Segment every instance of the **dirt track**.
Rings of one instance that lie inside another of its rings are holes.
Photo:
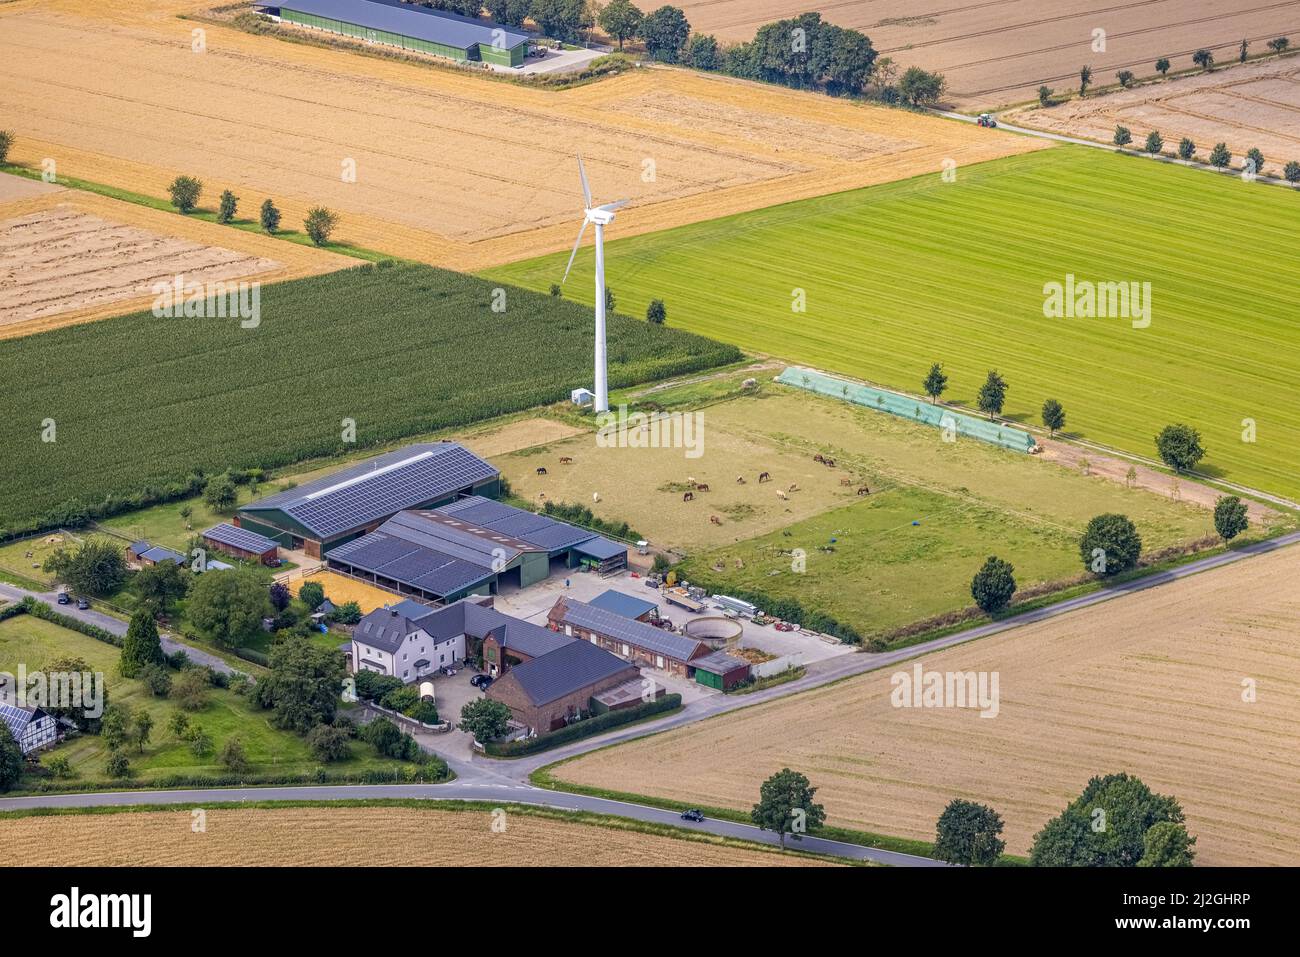
[[[207,52],[190,52],[190,31],[197,23],[173,17],[186,0],[154,0],[130,16],[118,5],[98,8],[81,0],[62,0],[47,8],[22,0],[0,8],[0,107],[19,136],[13,158],[28,165],[53,156],[64,174],[160,196],[173,176],[183,171],[204,179],[208,202],[227,186],[253,203],[272,195],[294,225],[318,202],[343,213],[339,239],[459,269],[478,268],[571,245],[580,201],[574,153],[584,153],[594,192],[604,200],[630,197],[634,203],[618,217],[619,236],[938,170],[946,157],[964,164],[1044,146],[1028,138],[995,134],[932,118],[678,70],[648,69],[564,92],[535,90],[476,76],[284,42],[205,23]],[[356,161],[356,182],[344,182],[342,163]]]
[[[1182,802],[1202,865],[1300,865],[1300,809],[1293,798],[1300,771],[1300,654],[1294,637],[1300,616],[1300,548],[1293,547],[1040,624],[1027,626],[921,659],[925,670],[998,672],[1001,710],[993,719],[958,708],[894,708],[890,702],[892,668],[790,698],[585,756],[556,770],[562,780],[716,806],[748,807],[764,778],[785,765],[805,772],[818,787],[831,824],[930,840],[940,811],[955,796],[991,804],[1004,816],[1009,852],[1025,853],[1038,829],[1081,791],[1090,776],[1126,770]],[[1245,681],[1255,683],[1257,701],[1243,701]]]
[[[972,3],[919,5],[913,0],[831,0],[819,3],[802,0],[684,0],[681,6],[694,29],[730,41],[749,40],[761,24],[819,9],[827,21],[864,31],[880,53],[905,68],[913,65],[945,73],[953,102],[962,107],[991,107],[1033,99],[1040,84],[1062,90],[1075,86],[1079,67],[1091,64],[1098,83],[1114,83],[1114,72],[1127,67],[1140,76],[1154,74],[1153,62],[1162,55],[1178,60],[1177,67],[1190,67],[1189,56],[1196,48],[1210,47],[1220,61],[1230,59],[1243,36],[1255,41],[1255,53],[1272,37],[1300,33],[1300,2],[1293,0],[1133,0],[1100,4],[1086,0],[986,0]],[[1106,31],[1106,51],[1092,50],[1094,29]]]

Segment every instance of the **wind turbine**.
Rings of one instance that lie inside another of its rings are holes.
[[[595,412],[605,412],[609,409],[607,378],[606,338],[606,296],[604,268],[603,229],[613,221],[615,211],[628,203],[626,199],[599,206],[593,206],[592,198],[582,161],[579,155],[578,166],[585,205],[583,222],[573,248],[562,282],[566,281],[588,224],[595,225],[595,343],[594,370]]]

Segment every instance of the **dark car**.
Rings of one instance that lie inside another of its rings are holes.
[[[492,682],[492,678],[485,674],[478,674],[473,676],[470,680],[471,685],[481,689],[486,690]]]
[[[57,603],[61,605],[65,605],[70,603],[70,599],[69,595],[65,592],[59,592],[57,599]]]
[[[698,823],[704,821],[704,816],[700,810],[696,809],[689,809],[682,812],[680,816],[682,820]]]
[[[77,608],[81,610],[86,610],[90,608],[90,604],[88,600],[83,597],[78,599],[77,604]]]

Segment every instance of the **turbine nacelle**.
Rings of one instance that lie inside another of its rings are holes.
[[[614,218],[614,210],[623,203],[611,204],[607,206],[588,208],[584,210],[584,217],[586,222],[596,225],[603,226],[610,224]]]

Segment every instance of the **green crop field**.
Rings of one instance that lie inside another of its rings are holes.
[[[227,468],[274,467],[466,423],[566,398],[571,388],[590,385],[594,320],[588,307],[514,288],[504,290],[504,311],[493,311],[495,283],[422,265],[369,265],[261,289],[261,325],[245,330],[235,318],[156,318],[148,311],[0,343],[0,535],[115,512],[181,493],[178,484],[198,469],[210,474]],[[738,350],[700,337],[626,318],[609,324],[610,386],[623,386],[736,361]],[[344,420],[355,420],[356,446],[343,444]]]
[[[781,206],[607,244],[607,278],[622,311],[641,316],[651,297],[665,300],[670,324],[781,357],[917,392],[931,362],[942,361],[951,379],[946,399],[971,404],[989,368],[997,368],[1009,382],[1008,415],[1037,423],[1043,399],[1054,396],[1066,406],[1068,432],[1153,457],[1155,434],[1169,422],[1187,422],[1201,430],[1208,453],[1201,470],[1275,493],[1300,496],[1300,418],[1300,261],[1293,254],[1300,231],[1300,197],[1293,191],[1081,147],[1062,147],[960,169],[954,183],[935,175]],[[1069,273],[1079,281],[1150,283],[1150,326],[1136,329],[1129,318],[1045,318],[1045,283],[1065,283]],[[563,273],[564,254],[493,269],[489,276],[542,289]],[[577,298],[592,298],[592,259],[580,255],[564,290]],[[1255,442],[1242,441],[1247,418],[1254,421]],[[791,310],[801,290],[807,311]]]

